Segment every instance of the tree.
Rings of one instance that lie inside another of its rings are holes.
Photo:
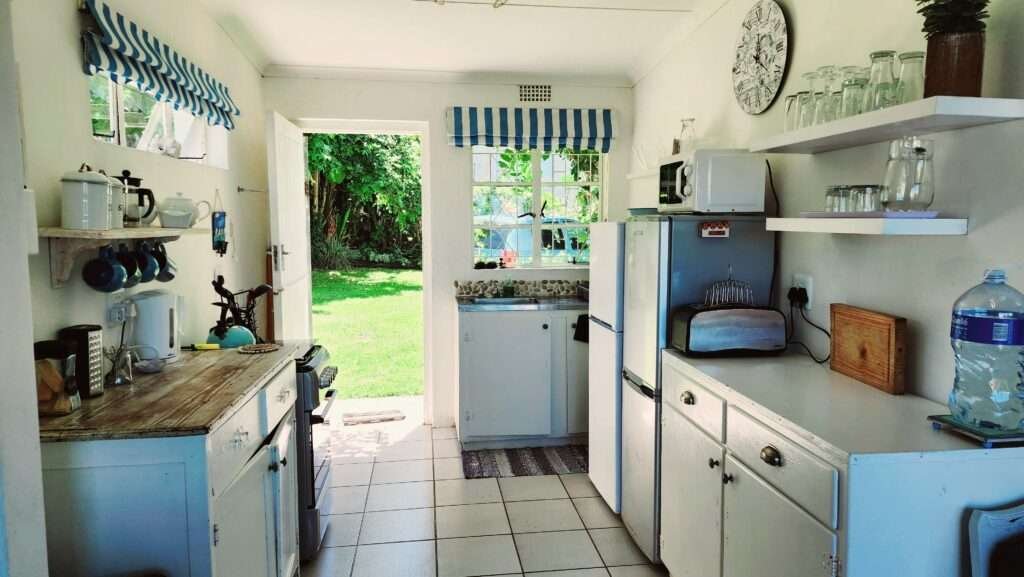
[[[331,245],[359,250],[364,255],[391,256],[382,262],[419,264],[422,243],[421,226],[422,212],[420,166],[421,145],[418,137],[386,135],[353,135],[313,134],[307,138],[308,173],[313,243],[323,242]]]

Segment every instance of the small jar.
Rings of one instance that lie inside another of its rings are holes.
[[[897,103],[895,64],[896,51],[887,50],[874,52],[870,55],[871,61],[871,71],[864,104],[864,111],[868,112],[887,108]]]
[[[899,55],[900,67],[900,73],[897,85],[897,99],[900,104],[911,102],[922,99],[924,95],[924,88],[925,52],[915,51],[917,52],[906,52]]]

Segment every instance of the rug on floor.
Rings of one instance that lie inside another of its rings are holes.
[[[585,444],[555,447],[462,451],[463,471],[467,479],[583,473],[588,472],[588,448]]]

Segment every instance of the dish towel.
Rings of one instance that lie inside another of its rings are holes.
[[[574,340],[585,343],[589,343],[589,316],[586,314],[580,314],[575,325]]]

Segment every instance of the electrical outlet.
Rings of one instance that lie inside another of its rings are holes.
[[[119,298],[116,296],[108,296],[107,305],[107,322],[108,326],[119,326],[128,320],[133,316],[133,305],[131,301],[123,297]]]
[[[814,300],[813,283],[813,278],[808,274],[798,273],[800,274],[793,274],[791,287],[802,288],[807,292],[807,302],[804,307],[804,310],[812,310]]]

